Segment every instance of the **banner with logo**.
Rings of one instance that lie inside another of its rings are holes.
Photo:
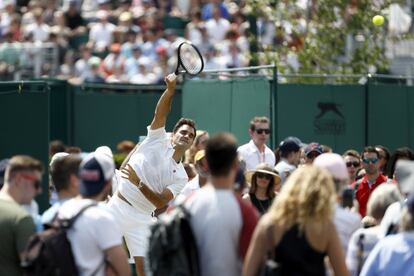
[[[277,119],[276,124],[277,131],[276,132],[277,141],[281,141],[288,136],[298,136],[304,143],[317,142],[328,145],[333,148],[336,152],[341,153],[349,148],[353,148],[359,150],[363,148],[365,144],[366,131],[365,114],[365,86],[355,85],[343,85],[339,86],[331,85],[309,85],[279,84],[277,92],[276,101],[275,115]]]

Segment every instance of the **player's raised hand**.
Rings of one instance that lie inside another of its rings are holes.
[[[175,91],[176,86],[176,82],[177,76],[173,73],[169,74],[169,75],[165,77],[165,82],[167,86],[167,89],[171,92]]]

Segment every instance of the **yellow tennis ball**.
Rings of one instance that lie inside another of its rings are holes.
[[[377,26],[381,26],[384,22],[384,17],[381,15],[375,15],[372,19],[373,24]]]

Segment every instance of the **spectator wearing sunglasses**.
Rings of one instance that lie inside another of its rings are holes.
[[[243,145],[238,148],[238,152],[246,164],[246,170],[250,171],[255,169],[258,164],[265,163],[273,167],[275,164],[275,156],[273,152],[266,144],[269,138],[271,132],[270,127],[270,122],[269,118],[265,117],[255,117],[250,121],[249,134],[251,139],[248,143]]]
[[[0,251],[0,275],[21,275],[20,260],[22,251],[23,251],[29,238],[35,231],[35,225],[30,214],[22,208],[22,205],[30,204],[33,199],[41,190],[40,186],[43,169],[41,162],[31,157],[22,155],[12,157],[7,165],[4,178],[5,182],[0,192],[0,238],[1,242]]]
[[[369,146],[364,149],[362,153],[362,165],[365,170],[366,174],[361,180],[354,183],[354,188],[356,191],[355,197],[359,204],[359,212],[363,218],[366,214],[366,209],[368,200],[372,191],[376,189],[380,185],[387,182],[387,177],[383,175],[379,168],[380,167],[379,158],[380,157],[378,151],[373,147]]]
[[[268,209],[271,205],[276,195],[276,193],[280,191],[280,185],[281,179],[277,172],[270,166],[264,163],[257,165],[255,170],[246,172],[246,177],[247,181],[250,185],[249,193],[243,194],[243,199],[251,202],[256,208],[260,213],[261,215],[265,214]]]
[[[356,150],[350,149],[346,151],[345,151],[343,155],[342,156],[345,162],[347,169],[349,177],[351,183],[355,182],[357,175],[358,170],[361,168],[361,159],[360,155]]]

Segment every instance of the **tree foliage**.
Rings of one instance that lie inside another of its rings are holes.
[[[249,13],[274,25],[276,32],[275,42],[270,45],[262,45],[256,57],[254,52],[252,58],[258,58],[260,62],[268,64],[272,63],[277,64],[279,72],[284,73],[313,74],[363,74],[379,72],[384,73],[388,71],[388,61],[385,55],[385,40],[387,36],[387,19],[382,26],[375,26],[372,22],[372,17],[378,14],[386,16],[388,6],[399,1],[383,0],[309,0],[308,7],[300,7],[295,1],[283,0],[248,0],[247,5]],[[298,62],[299,66],[292,65],[292,59]],[[289,34],[285,31],[289,25]]]

